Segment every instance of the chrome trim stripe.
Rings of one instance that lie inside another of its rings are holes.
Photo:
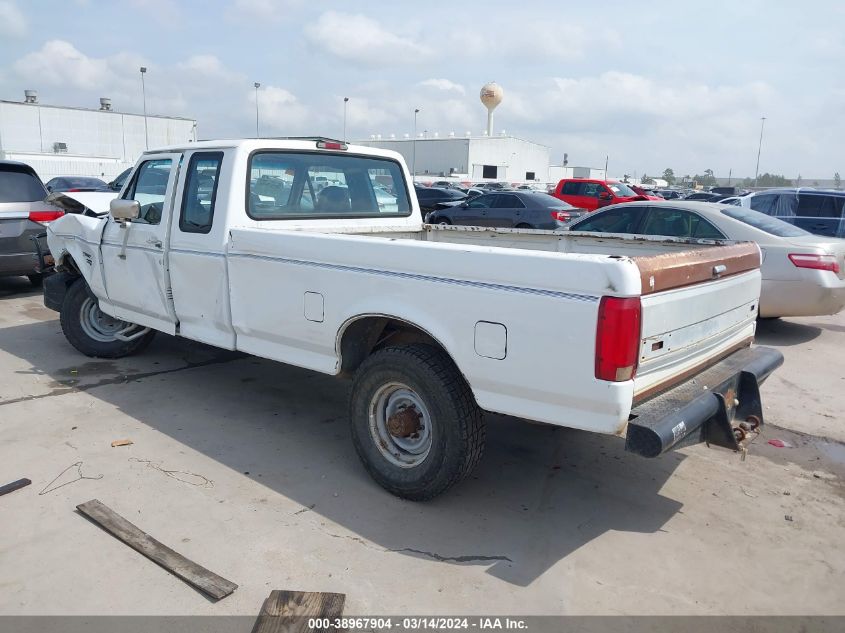
[[[382,276],[470,287],[491,290],[495,290],[550,297],[561,299],[594,303],[599,301],[598,296],[561,292],[542,289],[521,287],[491,283],[432,276],[419,274],[349,266],[261,255],[230,252],[228,257],[252,259],[263,261],[271,261],[300,266],[305,266],[339,271],[378,275]]]

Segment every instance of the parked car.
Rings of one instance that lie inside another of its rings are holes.
[[[133,168],[128,168],[122,172],[113,180],[108,183],[108,187],[113,191],[120,191],[128,178]]]
[[[696,191],[685,196],[683,199],[690,201],[697,201],[716,202],[728,196],[726,196],[721,194],[704,191]]]
[[[814,234],[841,238],[845,237],[845,191],[807,188],[780,188],[757,192],[740,198],[740,205],[772,216],[799,227]]]
[[[48,194],[44,185],[32,167],[23,163],[3,160],[0,164],[0,276],[27,276],[33,285],[40,285],[45,270],[41,268],[33,238],[38,239],[38,244],[44,254],[48,254],[46,239],[36,237],[45,231],[45,226],[63,215],[64,211],[44,201]]]
[[[779,351],[751,346],[760,286],[759,251],[755,244],[689,246],[659,239],[602,238],[544,231],[502,234],[503,229],[425,226],[400,153],[330,140],[261,139],[197,142],[144,152],[108,218],[68,214],[48,227],[48,241],[57,262],[57,274],[45,280],[44,301],[59,317],[67,342],[88,357],[117,358],[141,351],[158,331],[334,375],[353,376],[348,410],[354,448],[371,476],[391,493],[413,500],[431,499],[470,474],[484,451],[484,410],[624,438],[627,450],[649,458],[698,441],[739,450],[738,424],[751,414],[764,421],[757,386],[783,362]],[[329,166],[349,187],[334,187],[330,201],[311,203],[312,174]],[[285,173],[291,180],[282,200],[263,197],[250,189],[260,173]],[[379,210],[369,174],[389,179],[399,207],[391,214]],[[212,173],[216,184],[207,200],[195,196],[197,176]],[[166,170],[170,176],[163,192],[149,172]],[[713,267],[735,273],[723,280],[713,276]],[[672,266],[685,267],[683,277],[665,265],[667,252]]]
[[[452,188],[426,187],[415,186],[415,190],[420,207],[423,214],[433,211],[439,208],[441,203],[459,203],[467,198],[467,194]]]
[[[575,207],[590,211],[613,204],[646,199],[645,197],[638,194],[623,183],[615,181],[584,179],[563,179],[557,185],[551,195]]]
[[[521,191],[488,193],[455,205],[433,211],[427,219],[427,223],[445,225],[466,225],[549,230],[558,230],[575,218],[580,216],[585,212],[543,193]]]
[[[659,201],[664,199],[663,197],[657,194],[652,190],[648,190],[638,185],[628,184],[628,187],[634,191],[634,192],[642,197],[647,200]]]
[[[571,225],[568,230],[583,232],[614,233],[670,237],[698,240],[725,240],[754,241],[759,245],[763,258],[761,267],[762,289],[759,305],[759,317],[810,316],[837,314],[845,307],[845,240],[819,237],[776,218],[742,207],[703,202],[669,201],[656,205],[640,202],[609,207]]]
[[[70,176],[68,177],[57,177],[53,178],[46,183],[46,187],[49,192],[77,192],[100,191],[107,191],[111,190],[108,184],[99,178],[91,177]]]
[[[683,197],[683,195],[680,191],[672,189],[660,189],[655,192],[662,197],[667,200],[672,200],[679,199]]]

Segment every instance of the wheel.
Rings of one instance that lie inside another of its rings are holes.
[[[530,225],[525,223],[521,223],[517,225],[516,224],[515,228],[520,229],[530,229],[533,227]]]
[[[442,218],[437,220],[436,219],[436,223],[441,226],[447,226],[451,225],[451,223],[448,219],[444,218]]]
[[[119,358],[139,352],[149,344],[156,332],[152,330],[134,340],[124,341],[116,338],[114,334],[133,325],[111,317],[100,311],[97,300],[90,291],[84,279],[79,278],[70,285],[63,301],[60,313],[60,321],[63,333],[69,342],[79,351],[87,356],[103,358]]]
[[[43,283],[43,274],[37,273],[26,275],[30,283],[33,287],[41,287]]]
[[[481,409],[477,405],[468,385],[449,357],[437,347],[420,344],[409,344],[384,348],[368,357],[357,370],[351,389],[349,411],[353,444],[367,471],[383,487],[394,495],[414,501],[428,500],[442,493],[472,472],[483,452],[485,433]]]

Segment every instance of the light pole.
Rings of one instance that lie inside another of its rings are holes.
[[[416,154],[417,125],[417,116],[421,109],[418,108],[414,110],[414,127],[412,151],[412,181],[416,174],[415,160]]]
[[[343,113],[343,140],[345,144],[347,140],[346,130],[347,122],[347,105],[349,101],[349,97],[344,97],[343,102],[344,102]]]
[[[143,112],[144,119],[145,137],[145,149],[149,149],[148,131],[147,118],[146,103],[145,92],[145,75],[147,71],[147,68],[142,66],[140,69],[142,88]]]
[[[256,137],[260,139],[259,116],[259,110],[258,91],[261,85],[258,81],[254,83],[255,93],[255,98],[256,120]]]
[[[761,117],[761,128],[759,141],[758,148],[757,162],[755,172],[754,186],[756,189],[758,180],[759,168],[759,164],[762,144],[764,125],[766,117]]]

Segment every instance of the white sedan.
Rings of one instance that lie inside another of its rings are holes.
[[[711,243],[716,240],[754,241],[760,246],[763,260],[761,268],[763,281],[759,309],[760,317],[811,316],[836,314],[845,307],[845,240],[815,235],[776,218],[741,206],[702,202],[669,201],[663,202],[643,201],[614,205],[592,213],[569,225],[568,230],[586,233],[627,234],[674,237]]]

